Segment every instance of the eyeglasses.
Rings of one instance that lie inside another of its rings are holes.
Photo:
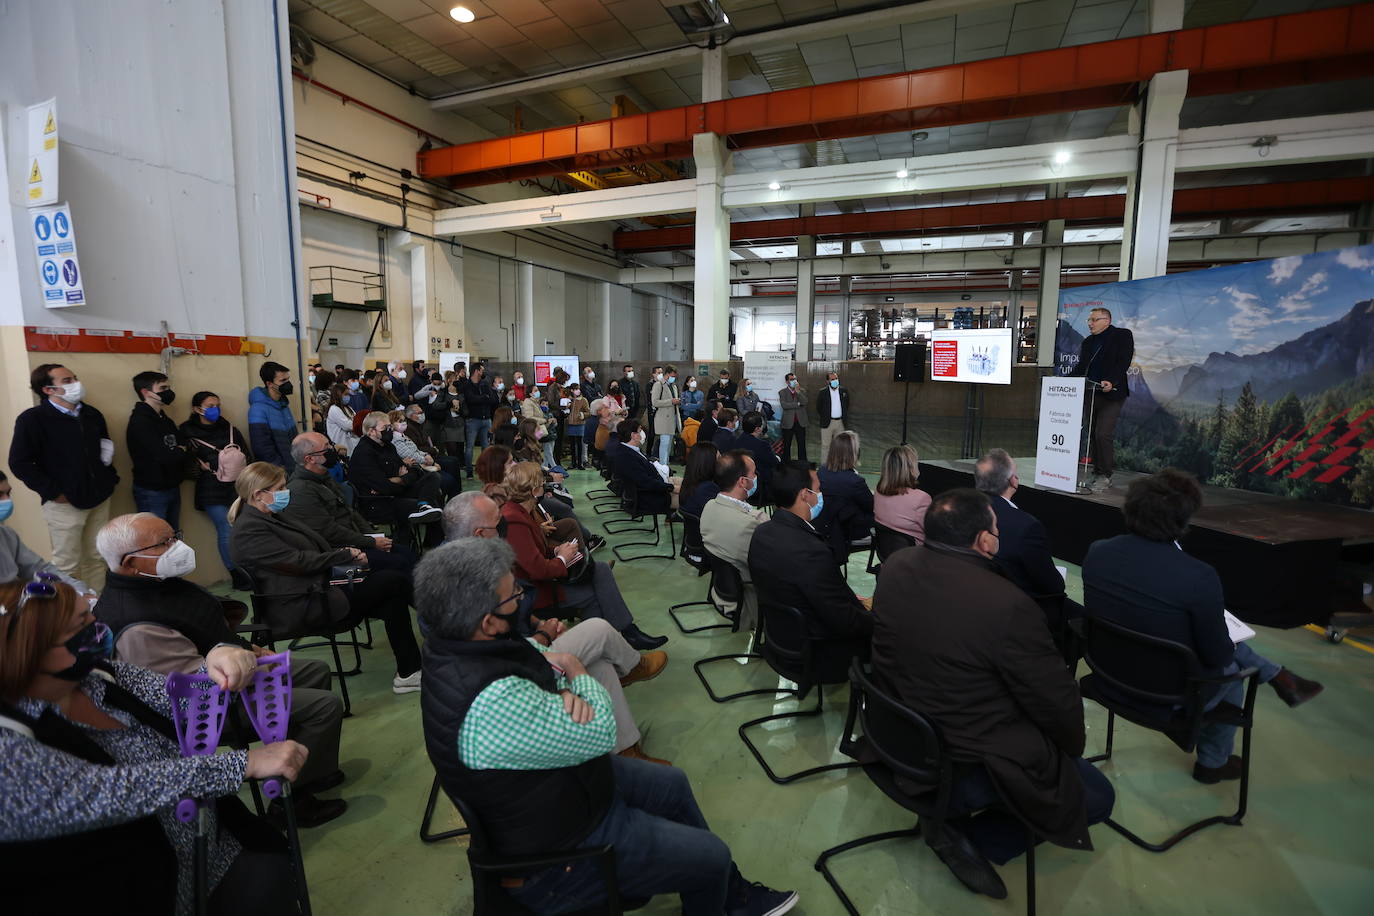
[[[58,597],[56,585],[61,578],[53,572],[37,572],[32,580],[24,586],[14,610],[16,616],[32,598],[51,599]],[[0,605],[0,617],[7,615],[10,611],[4,605]]]
[[[508,598],[496,604],[489,613],[500,617],[509,616],[499,613],[500,609],[511,602],[518,602],[525,595],[525,589],[521,588],[517,588],[515,592]]]
[[[179,528],[171,536],[153,544],[138,548],[126,554],[121,558],[121,562],[130,556],[150,550],[162,547],[168,547],[175,542],[182,539],[183,533]]]

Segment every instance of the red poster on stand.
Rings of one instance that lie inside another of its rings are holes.
[[[941,340],[937,339],[932,342],[931,355],[931,364],[932,378],[942,378],[958,377],[958,340]]]
[[[552,368],[552,364],[548,359],[542,360],[536,359],[534,364],[535,366],[535,383],[539,385],[544,385],[548,383],[550,379]]]

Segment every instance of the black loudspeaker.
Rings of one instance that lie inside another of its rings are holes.
[[[926,380],[926,357],[927,347],[924,341],[913,343],[899,343],[895,345],[894,366],[894,381],[901,382],[922,382]]]

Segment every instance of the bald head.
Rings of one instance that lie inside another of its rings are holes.
[[[501,511],[497,503],[480,490],[472,490],[457,495],[448,501],[443,510],[443,523],[447,541],[472,537],[485,538],[496,538],[500,536],[497,527],[501,519]]]
[[[307,432],[299,435],[294,438],[291,445],[291,454],[296,465],[305,467],[313,473],[325,473],[324,453],[328,452],[333,446],[324,435],[314,432]]]

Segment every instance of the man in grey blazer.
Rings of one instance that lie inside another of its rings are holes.
[[[748,561],[749,550],[755,529],[769,518],[765,512],[748,505],[747,501],[759,484],[754,459],[741,449],[725,453],[717,462],[714,480],[721,492],[706,504],[701,517],[700,528],[703,544],[712,555],[729,562],[739,570],[746,586],[752,582]],[[752,630],[757,612],[757,602],[753,587],[747,587],[745,591],[740,630]]]
[[[797,445],[797,460],[806,461],[807,394],[794,373],[788,373],[785,379],[787,385],[778,392],[782,414],[780,423],[783,441],[783,462],[792,460],[791,448],[794,440]]]

